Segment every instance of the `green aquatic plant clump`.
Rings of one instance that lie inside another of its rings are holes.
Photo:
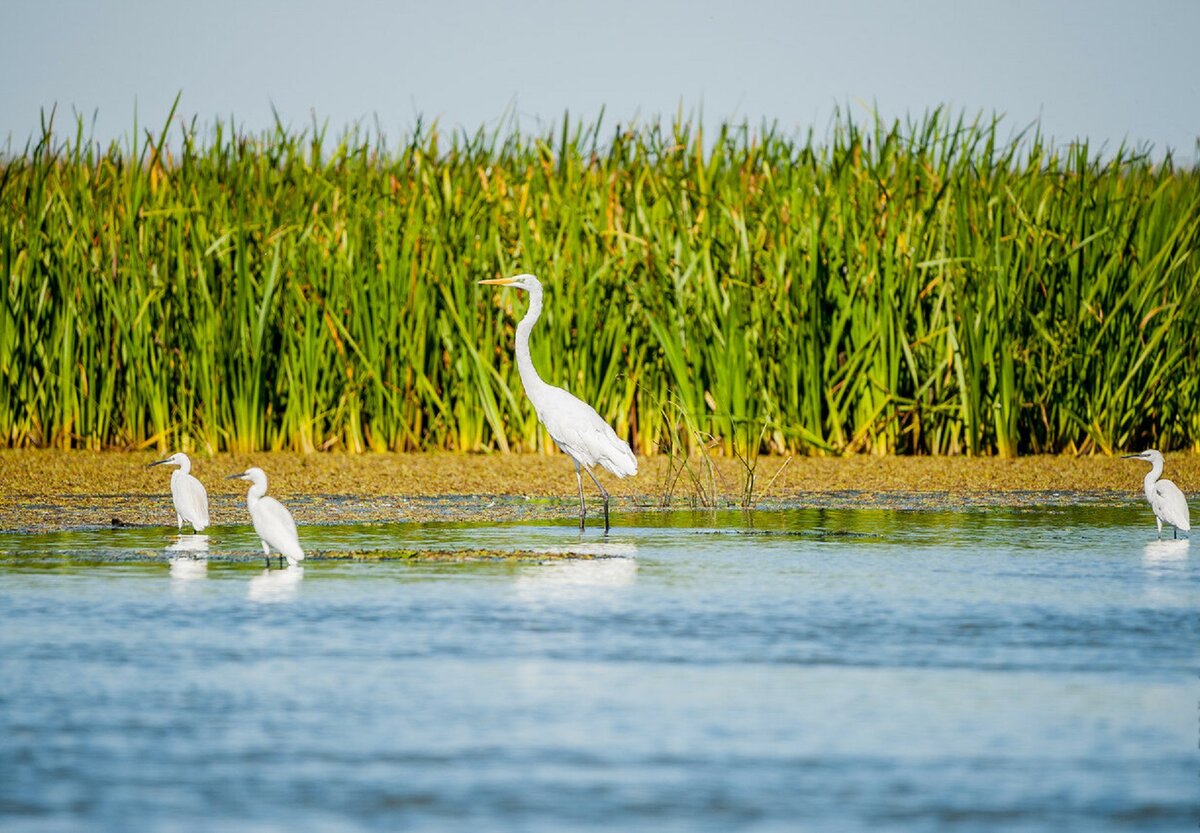
[[[145,447],[210,450],[541,450],[552,445],[523,394],[511,351],[522,298],[475,284],[482,278],[532,271],[547,285],[546,309],[531,342],[542,376],[588,401],[642,454],[716,448],[751,459],[758,452],[995,454],[1200,446],[1200,331],[1200,173],[1123,148],[1102,154],[1081,143],[1061,149],[1033,130],[1007,137],[999,121],[950,117],[939,109],[915,121],[861,125],[843,115],[821,139],[729,123],[710,135],[686,119],[610,129],[563,120],[562,129],[532,136],[513,128],[467,135],[420,124],[399,147],[357,127],[331,139],[321,127],[245,135],[226,122],[207,130],[175,121],[104,149],[87,140],[81,120],[66,137],[47,124],[22,152],[0,162],[0,446]]]

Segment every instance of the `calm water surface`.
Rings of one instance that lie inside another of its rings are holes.
[[[1186,830],[1200,823],[1197,662],[1200,552],[1186,542],[1156,541],[1148,510],[1132,506],[970,511],[807,510],[724,514],[624,515],[608,539],[590,530],[582,540],[607,559],[539,564],[308,563],[302,570],[264,570],[261,562],[230,559],[258,545],[247,528],[220,528],[198,541],[165,529],[107,529],[48,535],[0,535],[0,829],[7,831],[377,830],[678,831]],[[580,545],[570,525],[302,527],[309,549],[436,547],[556,548]]]

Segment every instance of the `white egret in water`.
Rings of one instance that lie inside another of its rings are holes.
[[[230,475],[225,479],[239,479],[248,481],[252,484],[247,493],[247,505],[255,531],[261,539],[268,566],[270,565],[270,554],[272,547],[281,554],[281,558],[286,557],[290,566],[296,566],[305,556],[299,542],[296,525],[289,511],[274,498],[266,496],[267,478],[262,469],[252,466],[244,472]]]
[[[543,291],[541,283],[532,274],[521,274],[513,277],[485,280],[478,283],[511,287],[527,291],[530,299],[529,309],[516,328],[516,356],[519,373],[526,393],[533,405],[540,421],[556,444],[570,456],[575,463],[580,503],[580,528],[584,529],[586,516],[581,469],[587,472],[603,496],[605,531],[609,529],[609,494],[592,472],[592,467],[598,464],[619,478],[637,474],[637,461],[630,448],[591,406],[563,389],[544,382],[537,373],[532,362],[529,345],[530,333],[542,310]]]
[[[150,467],[164,465],[174,465],[179,467],[171,475],[171,489],[179,530],[186,521],[198,533],[202,531],[209,525],[209,514],[206,490],[198,480],[190,474],[191,462],[185,453],[176,453],[167,458],[147,465]]]
[[[1164,465],[1164,458],[1158,450],[1148,450],[1137,454],[1123,455],[1123,459],[1138,459],[1151,463],[1151,469],[1144,479],[1144,492],[1156,518],[1160,538],[1164,521],[1173,526],[1173,538],[1176,537],[1176,530],[1190,531],[1190,521],[1188,504],[1182,491],[1170,480],[1160,479]]]

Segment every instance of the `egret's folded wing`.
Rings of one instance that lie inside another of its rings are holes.
[[[629,447],[591,406],[572,397],[570,414],[544,421],[554,440],[579,461],[589,466],[599,464],[616,476],[623,477],[636,474],[637,462]]]
[[[1188,505],[1185,497],[1181,490],[1170,480],[1159,480],[1155,485],[1155,492],[1158,499],[1155,508],[1162,519],[1179,529],[1185,531],[1190,531],[1190,518]]]
[[[209,525],[209,517],[207,495],[203,485],[194,477],[176,472],[172,479],[171,487],[173,499],[176,511],[181,518],[190,524],[198,531]]]
[[[196,478],[189,476],[184,482],[181,494],[184,512],[179,513],[198,530],[209,525],[209,513],[207,495],[205,488]]]
[[[290,557],[303,558],[302,548],[299,543],[297,527],[289,510],[278,501],[269,496],[261,498],[256,512],[255,527],[259,535],[283,554]]]

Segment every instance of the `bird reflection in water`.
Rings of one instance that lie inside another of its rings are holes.
[[[178,593],[186,592],[189,586],[198,581],[207,580],[207,556],[209,549],[209,536],[201,534],[180,535],[165,549],[169,556],[170,579],[173,590]]]
[[[1189,539],[1166,539],[1147,542],[1143,549],[1142,562],[1144,568],[1160,568],[1165,567],[1169,569],[1186,563],[1189,555]]]
[[[639,567],[636,559],[623,555],[603,555],[592,559],[568,559],[540,565],[522,571],[516,578],[515,587],[518,597],[527,602],[540,602],[577,601],[582,598],[600,595],[631,586],[636,582]]]
[[[179,535],[171,544],[166,547],[166,551],[173,554],[189,554],[194,558],[205,558],[209,549],[209,536],[201,534],[192,534],[190,535]]]
[[[290,601],[296,597],[304,575],[304,567],[297,565],[290,565],[284,569],[265,569],[250,580],[248,587],[248,600],[267,603]]]

